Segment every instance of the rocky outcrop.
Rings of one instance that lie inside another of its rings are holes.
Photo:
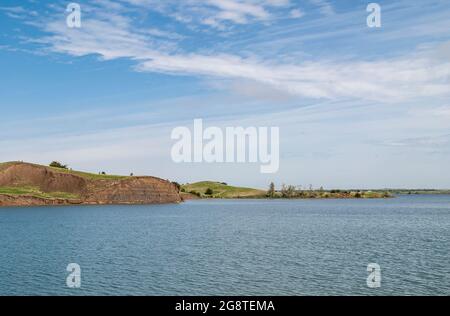
[[[91,205],[100,204],[151,204],[178,203],[182,201],[179,191],[176,185],[168,181],[153,177],[121,177],[106,179],[79,175],[73,172],[54,169],[38,165],[23,163],[7,163],[0,168],[0,187],[18,188],[25,187],[39,188],[41,192],[50,194],[54,192],[63,192],[78,197],[69,199],[59,198],[46,198],[24,195],[0,194],[0,206],[56,205],[87,204]]]

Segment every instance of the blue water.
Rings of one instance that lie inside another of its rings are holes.
[[[12,208],[0,208],[0,295],[450,295],[450,196],[402,196],[395,199],[381,200],[311,200],[289,201],[238,200],[194,201],[179,205]],[[69,263],[78,263],[81,267],[81,289],[71,289],[66,286],[66,268]],[[366,285],[368,263],[380,264],[382,280],[380,288],[372,289]]]

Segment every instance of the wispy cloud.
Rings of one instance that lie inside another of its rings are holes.
[[[444,96],[450,94],[450,61],[435,61],[431,56],[435,48],[430,48],[428,53],[412,52],[404,56],[370,60],[339,60],[339,58],[323,60],[287,62],[278,56],[272,58],[253,56],[249,57],[212,50],[206,54],[194,51],[184,52],[179,45],[182,36],[165,30],[141,28],[132,21],[122,6],[115,6],[106,12],[99,7],[93,5],[88,7],[88,12],[83,20],[83,26],[79,29],[68,29],[62,20],[49,19],[42,28],[49,36],[38,39],[38,43],[43,44],[49,51],[68,54],[74,56],[97,55],[106,60],[128,58],[135,61],[135,70],[142,72],[158,72],[172,74],[235,80],[252,80],[294,96],[331,99],[350,98],[394,102],[423,97]],[[207,4],[219,8],[222,12],[235,11],[242,18],[248,15],[264,19],[267,13],[262,6],[289,6],[289,1],[258,1],[253,4],[244,1],[220,0],[210,0]],[[134,4],[143,5],[153,0],[126,0]],[[192,6],[197,5],[197,0],[187,1]],[[110,5],[103,0],[100,5]]]
[[[322,14],[327,16],[335,14],[335,11],[333,7],[328,1],[324,0],[310,0],[310,2],[317,6]]]
[[[65,23],[65,2],[26,2],[31,7],[40,9],[37,17],[22,3],[18,6],[0,8],[1,17],[16,19],[2,36],[2,61],[8,71],[3,72],[6,96],[2,95],[7,113],[0,118],[2,124],[0,154],[3,160],[23,159],[46,163],[59,158],[76,168],[98,171],[148,173],[176,179],[185,174],[183,181],[192,181],[193,168],[174,166],[169,157],[170,131],[174,126],[191,124],[196,115],[202,116],[207,124],[222,126],[283,126],[283,164],[277,179],[257,179],[248,167],[199,166],[198,177],[214,175],[244,184],[249,179],[265,186],[268,181],[317,183],[341,186],[383,186],[397,183],[415,186],[425,180],[437,186],[449,186],[448,170],[450,71],[449,6],[443,1],[398,1],[383,3],[383,27],[377,30],[367,29],[365,4],[353,7],[341,1],[309,0],[302,1],[286,0],[79,0],[82,7],[82,28],[70,30]],[[33,58],[33,62],[21,64],[23,52],[46,54],[48,58]],[[17,69],[19,80],[8,81],[9,70]],[[55,59],[73,62],[61,68],[53,63]],[[64,80],[65,71],[71,72],[70,84]],[[27,120],[27,116],[39,116],[41,120]],[[71,91],[81,92],[68,100]],[[140,170],[125,170],[131,164]],[[98,61],[94,58],[76,58],[84,56],[98,56]],[[81,113],[88,108],[94,112]]]

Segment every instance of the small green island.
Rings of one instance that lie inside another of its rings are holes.
[[[332,190],[316,189],[311,188],[306,190],[290,185],[282,185],[278,191],[272,182],[267,190],[255,189],[251,188],[231,186],[226,183],[220,182],[203,181],[191,184],[180,185],[181,195],[199,199],[205,198],[210,199],[353,199],[384,198],[390,198],[394,196],[389,192],[385,191],[357,190],[342,190],[336,189]]]

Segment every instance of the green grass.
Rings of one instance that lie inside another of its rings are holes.
[[[182,185],[182,189],[184,192],[196,194],[197,192],[203,198],[266,198],[266,191],[257,189],[237,187],[227,185],[217,182],[204,181],[204,182]],[[370,192],[366,191],[358,193],[354,191],[341,191],[337,192],[323,191],[299,191],[290,199],[299,199],[336,198],[368,198],[366,199],[375,198],[383,198],[388,197],[385,192]],[[282,198],[282,193],[277,191],[274,198]],[[207,189],[211,189],[214,192],[212,196],[206,194]]]
[[[82,177],[89,180],[119,180],[127,178],[127,176],[110,175],[106,175],[90,173],[78,171],[67,169],[51,167],[46,167],[54,171],[62,173],[70,174]]]
[[[50,199],[79,199],[78,195],[65,192],[56,192],[46,193],[39,190],[39,188],[33,187],[0,187],[0,194],[4,194],[16,196],[30,196],[39,198]]]
[[[205,181],[191,184],[182,185],[182,190],[189,193],[196,192],[200,193],[202,197],[223,198],[239,198],[264,197],[266,193],[265,191],[256,189],[240,187],[231,186],[223,184],[218,182]],[[213,195],[211,196],[204,195],[209,188],[213,191]]]
[[[433,194],[446,194],[446,195],[450,194],[450,190],[446,190],[428,189],[389,189],[385,191],[387,191],[394,194],[411,194],[415,195],[420,194],[420,195]]]
[[[21,164],[21,163],[49,169],[53,171],[61,173],[70,174],[82,177],[89,180],[119,180],[123,179],[128,178],[127,176],[111,175],[106,175],[90,173],[86,172],[76,171],[68,169],[58,168],[41,165],[37,164],[18,162],[3,162],[5,163],[0,163],[0,171],[1,171],[12,165],[17,164]]]

